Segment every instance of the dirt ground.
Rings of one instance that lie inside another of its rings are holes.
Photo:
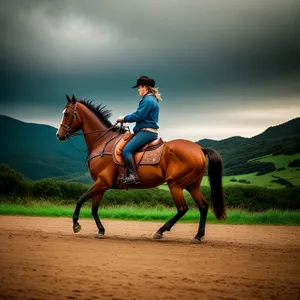
[[[190,243],[197,230],[197,224],[178,224],[169,232],[165,233],[165,240],[157,241],[151,239],[153,235],[162,223],[102,220],[106,230],[106,239],[95,239],[96,226],[93,220],[81,219],[82,231],[76,235],[72,231],[72,220],[65,218],[30,217],[10,216],[0,216],[0,299],[7,299],[221,299],[300,299],[300,227],[231,225],[207,225],[206,240],[196,245]]]

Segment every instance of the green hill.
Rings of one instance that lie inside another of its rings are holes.
[[[223,159],[224,175],[233,175],[246,174],[260,172],[270,172],[272,169],[275,170],[275,165],[269,161],[252,160],[255,158],[267,155],[277,155],[281,154],[288,155],[298,153],[300,153],[300,118],[296,118],[285,123],[274,127],[269,128],[261,134],[251,138],[235,137],[230,138],[219,141],[210,140],[206,139],[200,140],[196,143],[203,147],[216,149],[219,152]]]
[[[252,138],[255,139],[263,139],[268,138],[266,139],[276,138],[284,136],[298,136],[300,133],[300,118],[296,118],[287,122],[276,126],[272,126],[270,127],[262,133]]]
[[[80,152],[71,145],[70,141],[64,142],[59,142],[56,138],[56,128],[46,125],[27,123],[5,116],[0,115],[0,127],[6,134],[1,137],[2,141],[0,149],[0,163],[7,163],[14,169],[22,173],[26,179],[36,180],[42,178],[62,176],[68,177],[72,177],[74,173],[78,173],[84,175],[85,169],[84,165],[86,156],[84,152]],[[77,148],[84,150],[86,149],[84,138],[80,137],[73,141]]]

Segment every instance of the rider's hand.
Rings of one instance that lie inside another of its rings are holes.
[[[117,122],[122,123],[120,122],[124,122],[124,116],[120,116],[117,120]]]

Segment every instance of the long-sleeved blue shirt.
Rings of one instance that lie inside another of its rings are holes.
[[[129,114],[124,117],[124,121],[129,123],[136,122],[136,124],[133,130],[135,132],[142,128],[152,128],[157,129],[160,127],[156,124],[158,123],[159,115],[159,106],[158,102],[156,98],[153,94],[146,94],[139,103],[139,106],[136,112]]]

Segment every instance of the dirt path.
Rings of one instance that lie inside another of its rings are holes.
[[[0,299],[7,299],[221,299],[300,299],[300,227],[268,226],[255,226],[207,225],[206,241],[197,245],[189,243],[197,231],[197,224],[177,224],[171,232],[166,233],[164,241],[153,241],[152,236],[161,224],[159,223],[103,220],[106,231],[106,238],[99,240],[95,239],[96,227],[93,220],[81,219],[82,231],[75,235],[72,231],[72,219],[60,218],[19,217],[0,216]]]

